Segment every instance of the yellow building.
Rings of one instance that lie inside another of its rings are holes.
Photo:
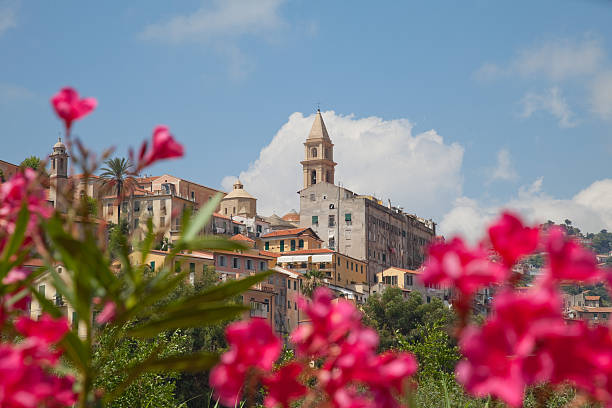
[[[424,301],[428,304],[434,296],[444,301],[450,300],[450,290],[441,288],[439,285],[425,287],[419,280],[420,270],[412,270],[394,267],[390,267],[381,272],[377,273],[375,279],[375,284],[372,288],[371,293],[382,293],[388,287],[398,287],[402,290],[406,299],[411,293],[415,291],[421,294]]]
[[[179,253],[174,259],[172,268],[177,272],[185,271],[189,271],[189,283],[194,284],[202,280],[202,276],[207,270],[207,268],[214,268],[214,258],[213,253],[194,251],[190,253]],[[151,250],[144,262],[153,272],[165,264],[169,252],[157,250]],[[141,255],[140,252],[133,252],[130,256],[130,260],[132,264],[139,264]]]
[[[261,236],[261,240],[266,251],[281,253],[303,250],[317,249],[321,248],[322,241],[316,233],[312,229],[307,227],[308,228],[296,228],[272,231]]]
[[[277,264],[285,269],[303,274],[313,270],[322,271],[326,283],[343,287],[353,287],[350,285],[363,284],[367,284],[367,263],[339,253],[326,248],[318,248],[316,249],[295,251],[281,255],[277,259]]]

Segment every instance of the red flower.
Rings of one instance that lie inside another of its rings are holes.
[[[221,362],[211,370],[210,381],[211,387],[215,390],[215,394],[224,405],[234,405],[236,401],[240,399],[242,386],[249,370],[256,369],[267,371],[271,370],[281,351],[281,340],[277,337],[264,319],[253,319],[249,321],[240,321],[229,325],[226,329],[226,338],[231,348],[221,356]]]
[[[320,286],[314,291],[312,302],[308,303],[302,299],[300,306],[311,320],[310,324],[304,324],[295,329],[291,335],[291,340],[297,347],[298,354],[306,356],[324,356],[332,343],[340,344],[350,331],[360,327],[361,316],[353,304],[343,299],[333,300],[331,290]]]
[[[499,220],[493,225],[489,227],[488,232],[490,240],[494,248],[501,256],[506,266],[510,267],[522,256],[532,253],[538,245],[539,233],[539,228],[530,228],[523,225],[519,217],[509,212],[504,212]]]
[[[456,237],[449,242],[436,242],[429,247],[429,256],[425,263],[421,280],[426,285],[440,285],[446,287],[455,287],[466,296],[470,296],[480,288],[504,281],[508,273],[507,269],[498,264],[489,261],[487,252],[482,248],[469,249],[460,238]]]
[[[306,387],[301,383],[297,379],[302,371],[302,366],[294,362],[281,367],[277,372],[272,375],[268,376],[263,379],[263,384],[268,388],[268,393],[263,404],[267,407],[275,407],[280,406],[285,407],[289,407],[291,402],[305,395],[307,391]]]
[[[107,302],[106,302],[102,310],[96,317],[96,322],[99,324],[103,324],[108,322],[114,320],[114,319],[116,315],[116,305],[113,301],[109,301]]]
[[[142,145],[139,154],[137,169],[141,169],[148,166],[161,159],[176,158],[184,156],[184,147],[176,141],[170,132],[168,126],[160,125],[153,130],[152,147],[147,152],[147,142],[145,141]]]
[[[68,321],[65,317],[60,317],[56,319],[47,314],[43,314],[40,320],[33,320],[28,317],[24,316],[19,317],[15,323],[15,328],[23,335],[30,338],[35,338],[40,340],[47,344],[58,343],[70,329]]]
[[[564,280],[583,281],[594,281],[601,278],[601,273],[597,266],[597,261],[595,256],[591,251],[584,248],[574,240],[566,235],[564,230],[559,227],[554,227],[549,229],[549,234],[546,245],[549,257],[548,274],[548,278],[558,281]]]
[[[80,99],[77,91],[70,87],[64,87],[56,94],[51,99],[51,103],[54,108],[57,115],[64,121],[67,134],[69,135],[72,122],[79,119],[93,111],[97,105],[97,102],[95,98],[86,98]]]

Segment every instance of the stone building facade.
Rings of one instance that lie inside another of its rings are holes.
[[[354,258],[367,261],[368,282],[373,284],[375,275],[389,267],[397,267],[411,269],[418,269],[424,260],[424,247],[435,238],[435,224],[430,220],[426,220],[405,212],[400,208],[384,205],[374,197],[357,194],[348,189],[319,178],[304,178],[304,187],[300,192],[300,227],[311,227],[323,241],[323,246]],[[320,112],[317,112],[311,133],[306,142],[308,147],[311,140],[322,140],[316,135],[323,134],[327,136],[323,140],[330,140]],[[305,171],[311,171],[312,166],[320,161],[311,158],[307,149],[305,160],[301,162]],[[331,149],[330,157],[333,157],[333,145],[330,141],[324,145]],[[332,175],[335,164],[326,162]]]

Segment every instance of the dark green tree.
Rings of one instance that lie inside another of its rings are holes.
[[[26,158],[21,162],[19,166],[22,168],[31,168],[34,170],[38,170],[42,162],[42,161],[39,157],[35,156],[31,156]]]

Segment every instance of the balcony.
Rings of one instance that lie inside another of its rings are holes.
[[[270,313],[265,310],[251,309],[250,312],[250,317],[252,317],[263,318],[268,319]]]

